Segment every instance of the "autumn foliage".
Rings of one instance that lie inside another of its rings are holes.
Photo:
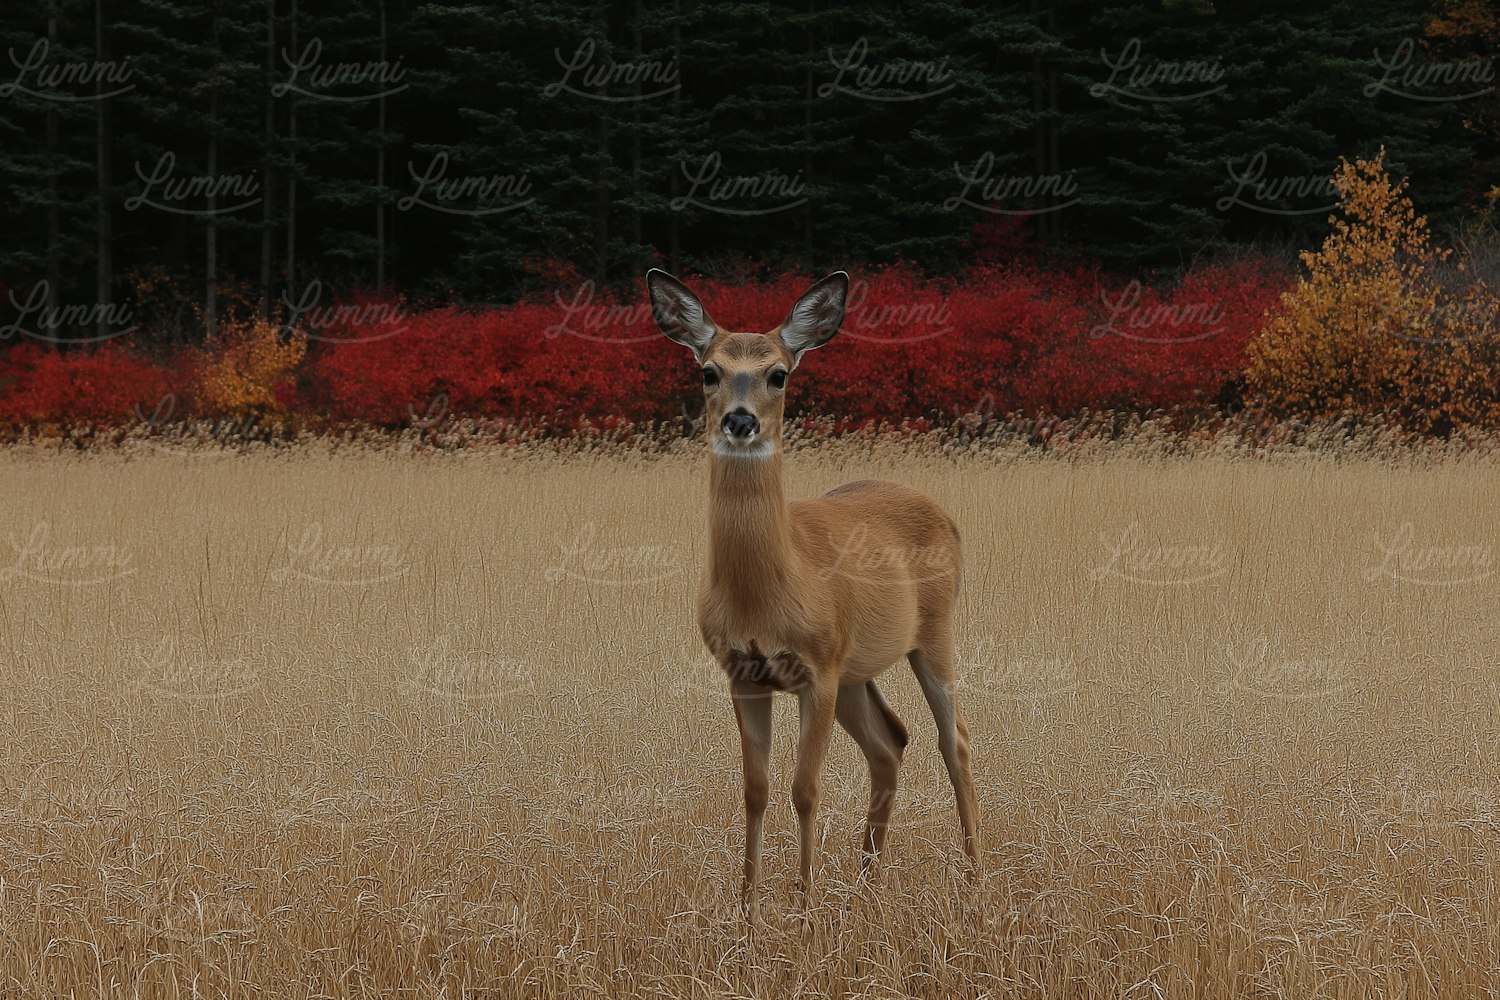
[[[788,414],[841,430],[876,425],[943,426],[973,414],[1074,416],[1098,412],[1211,414],[1240,401],[1241,385],[1276,415],[1318,420],[1354,416],[1429,434],[1500,423],[1496,296],[1452,266],[1379,158],[1343,165],[1336,177],[1342,208],[1323,247],[1302,256],[1308,272],[1289,291],[1286,271],[1257,258],[1202,266],[1170,281],[1115,277],[1094,268],[1044,269],[1018,254],[1012,264],[979,264],[960,277],[925,278],[909,265],[855,273],[841,336],[808,356],[789,384]],[[168,409],[171,419],[228,418],[266,428],[408,427],[447,417],[488,419],[546,434],[604,427],[691,427],[702,407],[696,367],[687,352],[659,335],[641,288],[610,290],[563,270],[554,275],[551,292],[502,307],[408,309],[406,302],[367,296],[301,316],[288,329],[263,320],[227,324],[209,344],[150,359],[117,342],[65,353],[24,343],[0,354],[0,423],[12,429],[125,424]],[[816,274],[787,274],[768,281],[684,275],[716,320],[734,329],[771,330]]]
[[[158,365],[113,343],[90,353],[62,353],[21,345],[0,358],[0,418],[13,424],[126,421],[174,388],[195,416],[273,418],[300,414],[308,423],[406,425],[430,412],[505,419],[559,430],[624,421],[638,424],[692,419],[701,397],[690,357],[659,335],[640,291],[623,296],[578,280],[541,299],[479,310],[448,307],[408,314],[354,309],[313,341],[265,322],[229,326],[212,342]],[[843,426],[902,421],[945,422],[967,413],[1045,412],[1065,414],[1090,409],[1207,407],[1243,363],[1243,349],[1285,282],[1276,270],[1258,263],[1204,268],[1166,289],[1081,269],[1059,274],[1024,266],[980,268],[961,278],[925,280],[903,267],[855,276],[842,336],[808,357],[792,384],[788,406],[796,416],[832,416]],[[735,329],[773,328],[814,275],[786,275],[774,281],[735,283],[689,278],[714,316]]]
[[[90,351],[61,353],[33,343],[16,344],[0,357],[0,424],[52,431],[67,426],[122,425],[136,418],[138,406],[150,407],[170,393],[176,377],[174,366],[157,364],[118,344],[107,342]]]
[[[1301,255],[1308,272],[1282,298],[1281,309],[1270,314],[1263,334],[1250,345],[1246,383],[1277,415],[1308,419],[1343,417],[1394,422],[1411,431],[1444,433],[1472,425],[1494,426],[1500,413],[1498,317],[1500,301],[1481,280],[1463,280],[1461,271],[1440,272],[1452,252],[1433,246],[1426,219],[1416,213],[1403,181],[1393,183],[1385,170],[1383,153],[1374,159],[1343,163],[1333,179],[1340,198],[1340,212],[1321,248]],[[1455,272],[1462,280],[1442,280]]]
[[[1243,349],[1285,283],[1278,271],[1261,263],[1205,268],[1166,290],[1128,281],[1110,282],[1094,271],[1051,273],[1028,267],[987,267],[955,279],[923,280],[910,269],[896,268],[855,276],[841,336],[807,357],[791,384],[787,406],[794,416],[832,416],[847,426],[873,422],[942,421],[973,412],[1075,412],[1084,408],[1164,408],[1208,405],[1243,364]],[[623,298],[583,280],[557,290],[551,301],[534,301],[499,310],[440,309],[413,316],[401,337],[346,338],[312,359],[311,378],[332,417],[396,425],[428,410],[433,399],[444,399],[453,412],[574,426],[581,421],[666,421],[693,416],[701,398],[695,366],[686,351],[660,337],[640,290]],[[765,330],[775,327],[815,275],[788,275],[769,282],[731,283],[687,277],[717,321],[734,329]]]
[[[292,333],[265,321],[226,324],[214,341],[157,364],[114,343],[90,353],[61,353],[27,345],[0,356],[0,420],[15,425],[126,422],[141,412],[158,413],[163,393],[174,392],[172,415],[333,427],[360,424],[402,428],[434,414],[507,420],[549,432],[595,426],[691,423],[702,401],[695,366],[685,351],[660,336],[639,288],[623,295],[562,274],[552,294],[498,309],[449,307],[407,312],[403,303],[353,302]],[[1285,284],[1285,275],[1262,262],[1204,267],[1167,286],[1115,278],[1084,268],[1058,273],[1024,265],[979,267],[962,277],[926,280],[904,266],[854,275],[842,335],[808,357],[790,384],[789,409],[794,417],[831,417],[843,428],[885,423],[943,424],[967,414],[1045,413],[1067,415],[1086,410],[1204,409],[1211,406],[1244,364],[1244,349]],[[686,276],[717,320],[733,329],[767,330],[776,326],[814,274],[756,282]]]
[[[295,400],[295,383],[298,366],[307,352],[308,336],[299,330],[285,330],[270,321],[258,318],[224,324],[204,348],[189,352],[187,360],[195,374],[192,384],[192,400],[198,413],[208,417],[263,420],[283,416]]]

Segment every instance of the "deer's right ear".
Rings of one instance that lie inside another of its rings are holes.
[[[717,334],[717,327],[697,297],[683,284],[670,274],[659,269],[650,269],[646,276],[650,302],[655,320],[665,336],[691,349],[700,363],[708,347]]]

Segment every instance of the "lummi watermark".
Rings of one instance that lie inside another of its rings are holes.
[[[985,700],[996,699],[1015,702],[1037,703],[1076,694],[1080,686],[1080,672],[1073,652],[1048,651],[1040,653],[1018,648],[996,636],[982,636],[972,640],[960,641],[956,647],[957,685],[961,693],[973,692]]]
[[[870,48],[868,40],[861,36],[842,54],[830,46],[828,55],[836,71],[834,79],[819,86],[816,92],[818,96],[824,98],[839,94],[877,102],[910,102],[938,96],[951,91],[956,86],[955,71],[949,66],[947,57],[936,60],[891,60],[867,65]]]
[[[1217,544],[1198,542],[1186,544],[1162,541],[1149,537],[1139,522],[1131,522],[1115,541],[1101,533],[1100,539],[1106,554],[1104,560],[1089,572],[1094,580],[1114,578],[1134,583],[1161,586],[1187,586],[1223,577],[1228,571],[1228,559],[1222,548]]]
[[[15,289],[9,290],[8,297],[16,312],[15,318],[0,327],[0,342],[17,336],[52,344],[83,344],[96,343],[125,336],[135,331],[133,312],[129,302],[97,303],[65,303],[53,301],[50,284],[44,279],[35,283],[23,298],[18,298]],[[89,336],[66,336],[66,331],[80,329],[94,331]]]
[[[0,582],[23,580],[54,586],[76,588],[105,584],[133,576],[137,569],[134,550],[115,542],[84,542],[55,533],[51,522],[41,521],[32,525],[29,530],[17,530],[8,533],[9,561],[0,565]]]
[[[458,633],[450,631],[437,636],[429,643],[412,648],[408,654],[409,671],[401,683],[402,690],[408,693],[460,704],[491,702],[529,694],[535,685],[535,660],[506,655],[468,645]]]
[[[488,216],[517,211],[533,202],[531,181],[526,174],[471,174],[448,177],[449,153],[437,152],[420,173],[414,163],[408,162],[408,171],[416,186],[415,192],[398,200],[395,207],[403,212],[419,206],[446,214],[469,216]]]
[[[134,658],[139,666],[133,686],[137,692],[158,698],[201,703],[216,702],[249,694],[261,686],[261,668],[259,663],[247,657],[220,657],[180,651],[177,639],[169,634],[150,649],[138,649]]]
[[[149,414],[140,402],[135,404],[136,426],[157,450],[195,459],[226,456],[230,449],[267,436],[272,431],[254,413],[210,418],[192,418],[185,409],[179,414],[179,399],[175,393],[169,392],[159,398]]]
[[[1152,344],[1168,344],[1185,343],[1209,339],[1223,332],[1226,322],[1221,308],[1215,303],[1201,301],[1183,302],[1146,302],[1144,285],[1137,279],[1132,279],[1113,301],[1106,289],[1099,292],[1107,312],[1104,320],[1090,329],[1090,338],[1097,339],[1112,336]]]
[[[1398,43],[1391,55],[1385,56],[1376,48],[1375,62],[1380,74],[1363,88],[1364,97],[1371,98],[1386,93],[1403,99],[1427,103],[1443,103],[1470,100],[1494,93],[1496,76],[1493,56],[1475,56],[1460,60],[1437,61],[1418,58],[1418,49],[1414,39],[1406,38]]]
[[[405,70],[399,57],[394,60],[324,61],[324,41],[317,36],[306,42],[299,53],[294,54],[283,48],[280,55],[290,72],[285,79],[271,86],[271,96],[279,98],[291,93],[317,100],[344,103],[366,102],[392,96],[407,89]]]
[[[690,185],[688,192],[671,200],[670,207],[673,212],[682,212],[690,206],[722,214],[737,216],[752,216],[767,215],[794,209],[806,203],[806,186],[800,172],[789,175],[779,170],[771,169],[759,174],[737,175],[721,175],[723,163],[721,154],[716,151],[707,154],[695,167],[684,160],[679,166]],[[770,205],[755,208],[737,207],[753,201],[774,202]]]
[[[825,581],[840,577],[877,585],[895,585],[908,586],[912,583],[955,577],[959,570],[955,549],[943,544],[921,545],[897,544],[872,531],[868,521],[855,522],[847,531],[829,535],[827,539],[833,558],[816,572],[817,579]]]
[[[680,90],[680,68],[676,57],[666,60],[643,58],[627,61],[601,59],[599,44],[592,38],[584,38],[570,56],[565,57],[560,49],[554,49],[556,60],[564,72],[561,79],[547,85],[542,92],[544,97],[553,98],[565,93],[591,100],[612,103],[630,103],[651,100],[672,94]],[[621,94],[614,92],[622,87],[639,88],[639,92]]]
[[[1323,214],[1338,208],[1338,196],[1331,173],[1316,174],[1267,176],[1268,154],[1263,150],[1251,155],[1242,170],[1237,170],[1234,161],[1225,161],[1229,176],[1234,184],[1233,191],[1216,202],[1216,210],[1225,212],[1237,206],[1268,215],[1289,216]],[[1320,204],[1299,208],[1277,207],[1298,200],[1317,200]]]
[[[376,341],[399,335],[407,330],[410,318],[401,299],[389,300],[323,303],[324,285],[321,279],[313,278],[304,285],[294,301],[290,288],[283,292],[284,320],[281,329],[282,336],[291,336],[301,331],[311,340],[332,343],[350,343]]]
[[[176,154],[168,150],[161,155],[147,174],[138,160],[134,165],[135,173],[145,186],[142,191],[125,199],[123,208],[133,212],[144,206],[179,215],[207,217],[225,215],[259,205],[263,199],[260,183],[254,169],[246,173],[176,174]],[[211,201],[210,205],[196,205],[200,201]],[[218,205],[219,198],[227,200],[228,204]]]
[[[870,283],[862,278],[851,282],[846,300],[843,335],[860,340],[883,344],[908,343],[934,339],[952,332],[955,328],[954,316],[947,297],[917,301],[906,300],[874,302],[871,297]]]
[[[954,170],[963,187],[959,194],[947,198],[941,205],[945,211],[954,211],[962,205],[991,214],[1011,216],[1035,216],[1059,211],[1080,204],[1079,186],[1072,172],[1061,174],[995,174],[997,159],[993,152],[986,151],[975,162],[972,168],[966,170],[963,164],[954,163]]]
[[[15,48],[8,48],[9,59],[18,72],[14,79],[0,84],[0,99],[8,99],[20,94],[47,101],[69,103],[80,103],[101,101],[127,93],[135,88],[128,56],[121,60],[88,60],[54,61],[50,59],[51,47],[48,39],[38,38],[24,56],[18,56]],[[85,86],[94,88],[93,92],[84,91]],[[72,92],[66,91],[65,87],[75,88]]]
[[[1481,583],[1489,580],[1495,572],[1496,563],[1493,543],[1486,541],[1477,541],[1437,544],[1418,539],[1414,524],[1409,521],[1401,524],[1388,537],[1377,533],[1374,540],[1376,558],[1363,568],[1362,575],[1366,581],[1388,580],[1427,586],[1455,586]]]
[[[542,335],[548,339],[567,336],[598,343],[636,343],[653,341],[661,335],[654,324],[650,303],[646,302],[626,304],[608,300],[596,301],[597,287],[593,279],[585,279],[570,295],[559,289],[553,293],[562,312],[560,320],[542,329]]]
[[[1107,50],[1101,50],[1102,61],[1110,70],[1108,78],[1091,86],[1090,93],[1096,97],[1115,96],[1131,101],[1158,103],[1193,101],[1219,93],[1226,89],[1225,72],[1217,59],[1178,61],[1146,61],[1142,59],[1143,46],[1140,37],[1127,40],[1117,57],[1112,57]]]
[[[565,579],[614,586],[628,586],[658,583],[679,575],[686,570],[686,558],[679,545],[650,542],[638,544],[621,544],[609,540],[592,520],[581,525],[568,544],[560,545],[561,559],[544,570],[544,579],[550,583],[558,583]]]
[[[285,535],[284,561],[270,571],[270,578],[278,583],[293,580],[341,586],[365,586],[389,582],[405,576],[410,568],[405,552],[400,546],[387,543],[371,543],[335,537],[316,521],[305,526],[295,538],[290,530]]]
[[[1227,674],[1217,689],[1224,694],[1239,693],[1277,700],[1298,701],[1342,697],[1352,689],[1355,675],[1351,664],[1343,657],[1334,655],[1286,656],[1266,641],[1225,645],[1222,651]]]
[[[1413,343],[1448,344],[1488,339],[1500,326],[1500,299],[1489,293],[1483,279],[1473,279],[1461,274],[1452,276],[1459,280],[1441,288],[1436,296],[1417,286],[1404,283],[1400,291],[1384,300],[1377,309],[1375,319],[1385,321],[1379,325],[1391,335]]]

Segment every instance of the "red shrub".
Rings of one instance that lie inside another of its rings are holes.
[[[1245,347],[1288,279],[1268,266],[1240,264],[1200,268],[1169,289],[1108,279],[1092,269],[1046,272],[1029,265],[980,265],[963,277],[931,280],[903,267],[853,274],[843,333],[826,347],[807,355],[788,392],[790,416],[833,416],[844,426],[908,419],[947,421],[971,411],[1074,414],[1083,409],[1206,407],[1243,365]],[[300,375],[304,393],[285,402],[306,416],[398,426],[435,412],[507,419],[565,430],[582,425],[673,420],[702,407],[696,367],[686,350],[660,336],[641,289],[622,297],[584,281],[561,287],[547,296],[501,308],[408,310],[404,302],[366,297],[300,310],[297,324],[313,341]],[[58,355],[23,344],[0,359],[0,419],[18,422],[118,422],[166,392],[166,371],[110,343],[91,353]],[[714,318],[734,329],[764,331],[777,325],[814,274],[744,284],[688,277]],[[190,350],[174,364],[185,373],[196,353]]]
[[[313,364],[313,382],[335,418],[398,425],[426,412],[440,395],[454,414],[500,417],[574,427],[584,418],[668,419],[678,413],[677,391],[689,384],[674,352],[682,350],[661,338],[645,310],[644,318],[590,325],[555,303],[523,303],[500,310],[438,309],[410,316],[404,330],[397,336],[320,345]],[[616,306],[612,296],[594,296],[598,309]]]
[[[925,417],[946,418],[976,410],[1072,413],[1084,408],[1146,408],[1204,405],[1242,365],[1244,347],[1275,300],[1285,279],[1270,268],[1244,264],[1195,271],[1166,294],[1137,282],[1108,284],[1097,272],[1045,273],[1029,267],[981,267],[962,279],[924,280],[902,267],[854,276],[842,336],[805,358],[801,377],[793,378],[788,405],[792,415],[831,415],[852,423]],[[585,281],[546,300],[487,310],[440,309],[410,316],[400,334],[324,343],[314,363],[314,377],[334,417],[399,425],[426,411],[442,395],[452,412],[576,426],[582,420],[668,420],[697,405],[696,370],[686,351],[659,336],[641,290],[624,300]],[[714,317],[735,329],[764,330],[775,326],[814,276],[788,275],[769,282],[740,285],[689,279]]]
[[[1177,286],[1164,292],[1138,282],[1104,282],[1095,277],[1088,292],[1089,321],[1086,328],[1071,327],[1064,343],[1036,366],[1032,397],[1022,401],[1021,409],[1047,409],[1063,415],[1085,408],[1147,409],[1203,406],[1243,367],[1245,347],[1259,330],[1267,310],[1275,308],[1288,277],[1269,266],[1254,263],[1209,267],[1187,274]]]
[[[28,344],[16,345],[0,356],[0,422],[18,425],[107,425],[125,423],[137,415],[137,407],[149,414],[171,390],[172,372],[110,341],[88,351],[59,352]]]

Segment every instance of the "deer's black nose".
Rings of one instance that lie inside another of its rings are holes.
[[[724,433],[735,439],[746,438],[758,432],[760,426],[757,419],[751,412],[741,409],[724,415],[721,427]]]

